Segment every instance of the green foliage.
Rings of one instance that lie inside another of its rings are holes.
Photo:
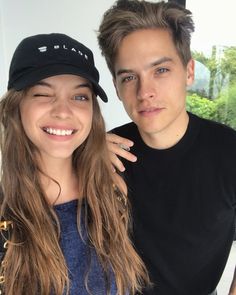
[[[236,129],[236,82],[228,90],[223,92],[218,98],[214,100],[210,100],[206,98],[200,96],[195,93],[188,95],[186,103],[187,110],[203,118],[204,118],[220,122],[227,125],[232,127],[232,128]]]
[[[203,52],[193,51],[192,52],[192,56],[194,59],[207,66],[208,60],[208,59],[204,54]]]
[[[212,120],[218,121],[228,125],[235,129],[236,129],[236,46],[224,47],[219,47],[213,46],[212,51],[210,56],[206,56],[203,52],[192,51],[192,55],[194,59],[205,65],[210,72],[209,91],[209,97],[203,97],[203,91],[200,89],[191,93],[187,97],[187,103],[186,101],[187,110],[198,115],[198,116]]]
[[[234,85],[236,82],[236,47],[234,46],[226,47],[228,46],[223,46],[219,47],[213,46],[212,51],[210,56],[206,56],[203,52],[193,51],[192,55],[194,59],[205,65],[210,72],[209,95],[209,99],[216,99],[215,94],[216,92],[218,97],[224,89],[227,84],[230,86]],[[201,94],[200,92],[197,94]]]
[[[229,79],[230,83],[235,83],[236,81],[236,47],[234,46],[230,46],[232,47],[227,47],[224,49],[224,53],[223,57],[221,61],[221,68],[223,73],[225,73],[229,74]]]
[[[218,113],[220,113],[220,109],[223,114],[223,115],[219,116],[221,117],[220,119],[226,124],[236,129],[236,84],[233,84],[228,90],[223,93],[219,100],[221,101],[221,105],[223,105],[223,108],[219,108],[218,106]],[[224,115],[224,120],[223,118]]]
[[[187,96],[187,110],[203,118],[214,120],[215,120],[216,106],[215,102],[206,98],[201,97],[194,93],[194,94]]]

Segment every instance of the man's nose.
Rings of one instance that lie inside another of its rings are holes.
[[[155,89],[153,83],[153,81],[147,77],[143,78],[140,78],[138,84],[137,94],[137,98],[140,100],[151,99],[155,96]]]

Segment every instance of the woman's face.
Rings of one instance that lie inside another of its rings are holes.
[[[64,159],[71,158],[74,150],[80,146],[87,138],[91,129],[93,114],[93,96],[92,85],[88,80],[76,75],[59,75],[44,79],[39,82],[28,90],[25,97],[20,104],[20,111],[23,127],[27,136],[38,149],[42,157],[46,158]]]

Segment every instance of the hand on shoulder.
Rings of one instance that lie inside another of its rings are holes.
[[[130,152],[130,147],[132,147],[134,143],[130,140],[126,138],[124,138],[112,133],[107,133],[106,137],[107,145],[110,155],[110,159],[114,168],[114,170],[117,169],[121,172],[122,172],[126,169],[125,168],[122,162],[118,157],[120,157],[132,162],[135,162],[138,158]]]

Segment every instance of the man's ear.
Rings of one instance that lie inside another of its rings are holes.
[[[117,96],[119,99],[120,100],[122,99],[120,98],[118,90],[117,85],[115,78],[113,78],[113,84],[115,88]]]
[[[187,65],[187,71],[186,84],[187,86],[191,86],[193,84],[194,80],[194,75],[195,65],[195,61],[192,59],[191,58]]]

